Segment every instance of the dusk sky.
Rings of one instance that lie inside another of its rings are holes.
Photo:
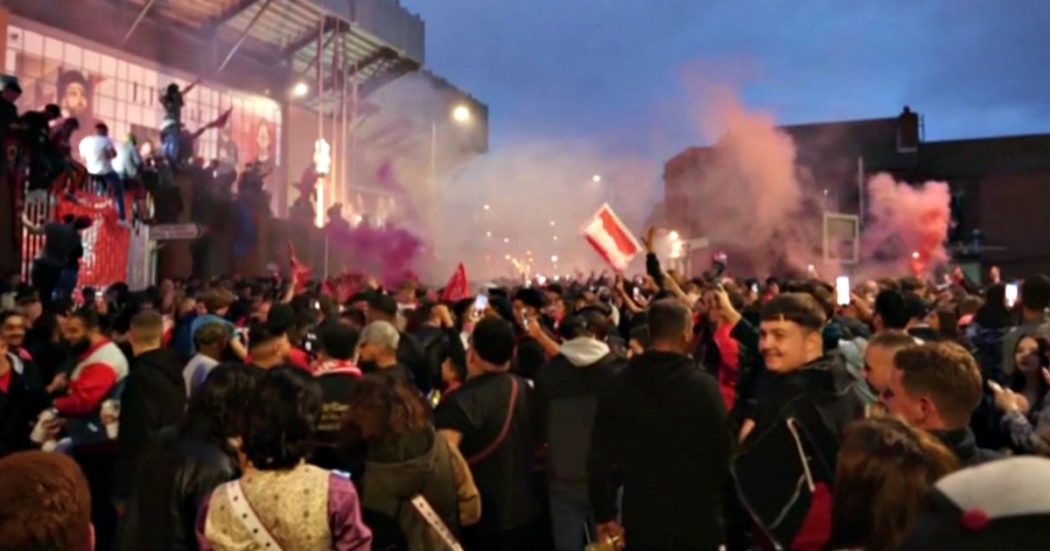
[[[790,123],[894,116],[905,103],[924,115],[927,140],[1050,132],[1050,0],[972,0],[847,2],[831,0],[402,0],[404,6],[425,18],[428,68],[479,98],[490,106],[491,136],[494,149],[517,141],[580,137],[607,148],[662,159],[685,147],[704,142],[697,123],[698,81],[735,86],[748,105],[772,111],[779,122]]]

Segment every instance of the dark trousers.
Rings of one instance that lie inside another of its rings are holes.
[[[60,279],[62,270],[60,267],[52,266],[38,259],[33,262],[31,274],[31,281],[34,288],[40,293],[40,297],[42,304],[45,308],[51,305],[53,301],[53,295]]]

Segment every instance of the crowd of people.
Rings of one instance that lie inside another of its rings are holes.
[[[367,278],[340,304],[322,283],[278,277],[172,281],[135,293],[119,282],[101,291],[83,288],[76,301],[9,279],[0,297],[0,548],[67,551],[90,549],[491,550],[939,549],[1050,549],[1047,530],[1050,436],[1050,277],[1026,278],[1013,305],[996,272],[982,289],[961,275],[939,284],[914,277],[861,282],[846,302],[819,278],[747,280],[716,271],[691,279],[664,270],[650,251],[645,275],[631,280],[612,276],[488,285],[475,296],[453,296],[410,280],[393,289]]]

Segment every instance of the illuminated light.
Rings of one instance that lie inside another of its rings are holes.
[[[304,82],[299,82],[294,85],[292,92],[294,96],[299,97],[303,97],[307,95],[309,91],[309,86]]]
[[[485,211],[489,211],[490,209],[490,205],[486,204],[482,206]]]
[[[559,239],[557,235],[555,235],[554,237],[553,235],[553,240],[555,241],[559,241],[557,240]]]
[[[324,202],[325,177],[318,177],[316,185],[315,225],[316,227],[321,228],[324,226],[324,217],[325,213]]]
[[[506,259],[504,260],[509,260],[511,259],[511,255],[510,254],[506,254],[504,258]]]
[[[554,281],[559,281],[561,278],[561,276],[559,275],[554,275],[553,278]]]
[[[529,250],[525,252],[527,256],[532,256],[532,252],[533,251]]]
[[[678,232],[673,230],[669,233],[669,238],[672,240],[678,240],[680,236]]]
[[[453,109],[452,114],[452,118],[457,122],[464,123],[470,121],[472,117],[472,113],[468,107],[464,105],[459,105]]]
[[[492,233],[493,232],[490,231],[486,232],[486,237],[492,238]]]
[[[537,283],[542,286],[546,284],[547,280],[547,278],[541,274],[537,274]]]
[[[313,158],[315,172],[320,176],[324,176],[329,173],[331,166],[331,148],[327,141],[322,138],[315,141],[315,150]]]
[[[510,242],[509,238],[504,238],[503,242],[505,243],[509,243]]]
[[[918,260],[920,257],[920,253],[916,251],[912,253],[912,258]]]
[[[596,174],[592,177],[592,181],[596,183],[600,183],[602,181],[602,177],[600,175]]]
[[[550,226],[553,227],[556,225],[555,221],[551,220],[553,221],[550,221]]]
[[[557,255],[553,255],[552,257],[551,255],[551,262],[553,263],[557,263],[559,259]]]

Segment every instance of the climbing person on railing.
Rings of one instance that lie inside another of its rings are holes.
[[[114,193],[118,216],[118,223],[126,228],[128,224],[125,213],[125,195],[123,182],[114,169],[112,161],[117,155],[115,146],[108,135],[108,127],[102,122],[95,124],[95,134],[82,139],[79,146],[79,151],[86,164],[87,171],[91,176],[93,182],[102,185],[104,193]]]
[[[65,119],[51,130],[47,152],[50,158],[49,162],[52,167],[52,174],[50,178],[54,183],[53,191],[56,195],[63,194],[68,199],[75,201],[75,193],[83,189],[88,176],[87,169],[72,158],[71,143],[72,135],[79,130],[79,121],[74,116]]]

